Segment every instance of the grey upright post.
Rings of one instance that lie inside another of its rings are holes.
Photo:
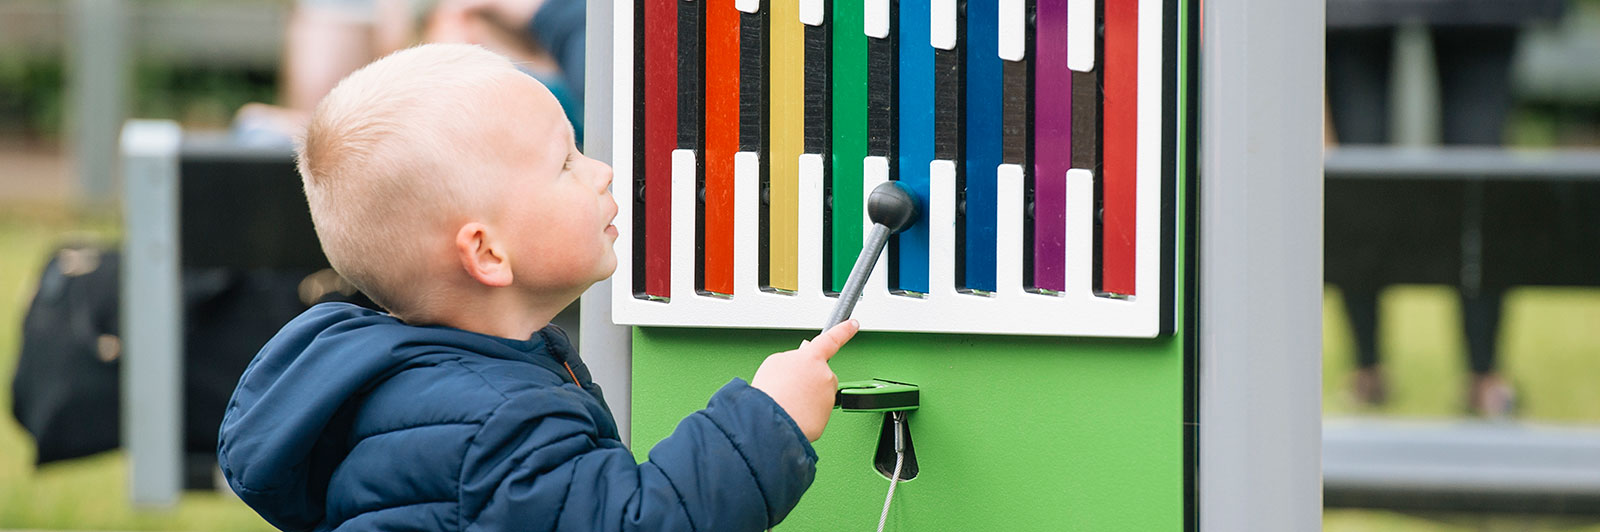
[[[579,343],[584,359],[591,369],[595,380],[602,386],[609,406],[618,425],[619,435],[624,444],[631,444],[631,327],[614,325],[611,315],[611,299],[612,281],[608,279],[592,286],[580,299],[580,314]],[[612,158],[613,82],[613,2],[606,0],[590,0],[587,4],[586,66],[584,116],[584,150],[587,156],[610,164]],[[631,195],[627,186],[615,187],[616,181],[629,182],[628,176],[615,176],[613,190],[617,201],[630,201]]]
[[[124,117],[125,91],[127,87],[127,7],[123,0],[73,0],[69,14],[71,58],[69,83],[73,121],[71,130],[72,156],[77,167],[80,198],[90,205],[105,204],[113,200],[117,153],[117,136]]]
[[[122,152],[126,180],[123,185],[124,235],[121,283],[120,324],[124,352],[121,365],[123,446],[130,460],[129,488],[133,503],[142,506],[169,506],[177,503],[182,475],[182,365],[183,333],[179,255],[179,177],[178,156],[182,132],[174,121],[129,121],[122,133]]]
[[[1320,409],[1323,183],[1324,0],[1207,0],[1204,6],[1200,59],[1198,304],[1199,410],[1198,518],[1201,532],[1313,532],[1321,529]]]

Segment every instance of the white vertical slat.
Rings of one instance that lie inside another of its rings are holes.
[[[956,165],[952,161],[937,160],[930,162],[929,235],[929,300],[948,300],[957,295],[955,288],[955,223],[954,206]]]
[[[695,278],[697,261],[695,239],[698,221],[696,215],[697,194],[696,155],[692,150],[679,149],[672,152],[671,211],[671,241],[670,282],[671,300],[690,299],[696,293]]]
[[[1095,0],[1068,0],[1068,66],[1072,71],[1089,72],[1095,68],[1096,45],[1098,40],[1095,19]]]
[[[1088,169],[1073,169],[1066,172],[1066,249],[1064,293],[1076,297],[1092,297],[1094,214],[1094,174]]]
[[[890,32],[891,20],[890,0],[865,0],[863,5],[864,13],[864,32],[868,37],[880,39],[887,38]]]
[[[614,171],[614,195],[619,209],[614,225],[618,228],[619,236],[613,248],[619,262],[611,280],[611,320],[617,324],[635,323],[632,265],[643,257],[633,257],[633,242],[638,232],[633,223],[634,166],[644,161],[633,161],[634,75],[635,58],[631,52],[614,55],[614,61],[608,62],[612,86],[606,93],[612,95],[609,128],[596,130],[598,134],[610,133],[612,139],[610,145],[624,148],[612,150],[608,159]],[[610,32],[612,39],[611,50],[633,50],[634,0],[615,0],[612,6],[613,15],[610,26],[598,32]],[[588,70],[596,70],[598,57],[590,56]],[[585,90],[596,90],[590,83]],[[590,31],[590,37],[598,33]]]
[[[930,44],[936,48],[946,50],[953,50],[957,42],[957,0],[930,0],[931,15]]]
[[[1023,0],[999,0],[998,52],[1001,59],[1009,61],[1019,61],[1025,58],[1026,50],[1026,30],[1027,26],[1025,4]]]
[[[823,292],[822,281],[823,235],[823,158],[817,154],[804,154],[799,157],[799,189],[797,289],[798,295],[806,297],[821,296]]]
[[[760,255],[762,251],[760,244],[759,182],[760,176],[759,155],[751,152],[737,152],[734,157],[734,170],[735,174],[734,195],[734,298],[760,292],[759,281]]]
[[[1161,0],[1140,0],[1138,16],[1138,80],[1136,162],[1135,236],[1136,240],[1135,291],[1139,296],[1158,298],[1161,287],[1161,258],[1162,234],[1160,201],[1162,190],[1162,125],[1165,119],[1162,100],[1163,46],[1162,32],[1163,12]]]
[[[870,156],[863,159],[863,195],[862,200],[863,242],[867,241],[874,225],[865,207],[870,203],[868,199],[874,189],[881,184],[889,181],[889,161],[886,157]],[[887,245],[884,249],[879,251],[875,265],[864,286],[862,302],[882,299],[888,295],[887,280]]]
[[[801,23],[812,26],[821,26],[825,21],[825,13],[823,0],[800,0],[799,11]]]
[[[1032,244],[1024,241],[1024,215],[1025,203],[1023,166],[1014,164],[1002,164],[997,167],[997,204],[996,295],[1002,297],[1014,297],[1024,295],[1023,265],[1024,247]]]

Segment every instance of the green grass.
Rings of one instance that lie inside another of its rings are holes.
[[[1364,408],[1352,401],[1348,386],[1355,358],[1353,342],[1338,290],[1327,290],[1324,301],[1323,415],[1328,416],[1377,415],[1416,418],[1446,418],[1463,416],[1468,375],[1458,299],[1453,288],[1440,286],[1402,286],[1390,288],[1380,296],[1379,352],[1389,383],[1389,402],[1381,408]],[[1501,372],[1517,386],[1521,418],[1544,423],[1600,424],[1600,343],[1600,289],[1520,288],[1507,294],[1499,347]],[[1426,516],[1363,510],[1330,510],[1324,513],[1324,530],[1334,532],[1434,532],[1567,531],[1600,532],[1600,519],[1569,521],[1539,517]]]
[[[127,503],[127,459],[118,451],[34,470],[32,442],[10,415],[10,384],[20,341],[18,328],[40,270],[53,247],[68,240],[112,240],[118,230],[114,219],[104,216],[81,216],[61,207],[0,205],[0,528],[234,531],[272,530],[260,518],[232,496],[189,492],[174,509],[138,511]],[[1328,290],[1324,305],[1324,407],[1327,415],[1383,415],[1438,418],[1460,416],[1466,383],[1458,304],[1449,287],[1393,287],[1382,295],[1380,344],[1390,379],[1391,403],[1375,411],[1358,407],[1349,399],[1346,386],[1355,356],[1337,290]],[[1600,289],[1519,289],[1509,294],[1501,342],[1503,370],[1518,386],[1524,418],[1559,423],[1600,423],[1600,355]],[[1523,530],[1600,532],[1600,525],[1543,518],[1504,517],[1420,516],[1361,510],[1336,510],[1325,513],[1325,530],[1337,532],[1470,532]]]
[[[1338,290],[1327,290],[1324,302],[1324,410],[1326,417],[1363,414],[1436,418],[1463,415],[1468,377],[1459,305],[1454,289],[1441,286],[1397,286],[1380,295],[1379,354],[1390,385],[1389,403],[1380,409],[1365,409],[1354,404],[1347,390],[1355,357],[1353,343]],[[1503,374],[1517,386],[1520,418],[1554,423],[1600,423],[1600,386],[1595,386],[1600,366],[1600,290],[1567,288],[1520,288],[1507,293],[1498,355]]]

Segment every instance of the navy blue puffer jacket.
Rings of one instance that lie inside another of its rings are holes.
[[[639,464],[617,438],[615,423],[597,387],[559,329],[547,328],[523,342],[447,328],[409,326],[391,317],[346,304],[322,304],[297,317],[263,348],[244,375],[227,409],[219,440],[219,462],[232,490],[273,525],[286,530],[448,530],[719,531],[762,530],[782,521],[814,478],[816,455],[796,425],[768,396],[737,379],[717,391],[705,409],[690,415]]]

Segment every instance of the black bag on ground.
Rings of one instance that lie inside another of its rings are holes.
[[[119,379],[117,359],[121,354],[117,335],[118,255],[87,247],[66,247],[59,250],[46,266],[23,322],[21,348],[12,387],[12,412],[23,428],[33,435],[37,447],[36,462],[40,464],[92,454],[115,448],[119,440]]]
[[[38,465],[115,449],[120,443],[119,253],[88,247],[63,247],[47,265],[24,322],[21,351],[12,390],[14,415],[36,441]],[[184,443],[190,470],[186,474],[190,488],[209,487],[219,422],[240,375],[259,349],[279,328],[307,308],[298,291],[311,270],[236,270],[216,268],[189,268],[183,272],[184,338]]]

